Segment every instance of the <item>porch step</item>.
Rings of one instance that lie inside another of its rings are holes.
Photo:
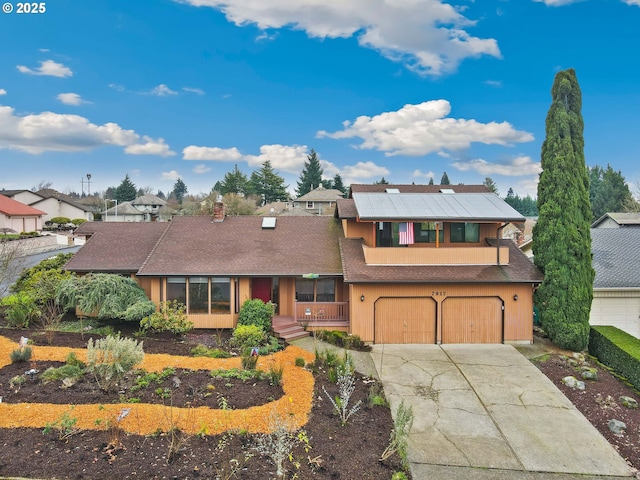
[[[304,328],[297,324],[293,323],[294,324],[273,325],[274,332],[276,336],[286,341],[296,340],[297,339],[306,337],[310,335],[310,333],[304,330]]]

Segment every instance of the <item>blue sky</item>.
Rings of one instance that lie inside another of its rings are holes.
[[[534,196],[552,82],[556,71],[575,67],[582,90],[587,165],[608,165],[623,172],[633,191],[640,176],[638,129],[640,106],[640,67],[637,30],[640,23],[640,0],[495,0],[444,2],[433,0],[90,0],[54,0],[44,2],[44,13],[18,14],[18,2],[10,2],[13,11],[0,16],[0,189],[27,189],[47,180],[62,192],[87,190],[86,174],[91,173],[91,192],[118,185],[127,173],[137,186],[170,191],[177,178],[182,178],[191,193],[206,193],[236,164],[248,175],[268,159],[293,190],[311,147],[318,152],[327,179],[339,172],[345,183],[371,183],[384,177],[392,183],[426,183],[432,175],[437,184],[445,170],[452,183],[478,184],[490,175],[504,197],[511,186],[517,194]]]

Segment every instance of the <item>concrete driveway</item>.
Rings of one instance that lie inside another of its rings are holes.
[[[413,408],[414,424],[409,436],[408,457],[414,479],[506,479],[557,480],[632,477],[633,471],[611,446],[544,374],[511,345],[374,345],[371,355],[394,414],[401,400]]]

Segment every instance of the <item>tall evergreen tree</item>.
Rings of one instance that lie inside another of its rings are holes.
[[[611,165],[607,165],[606,170],[596,164],[594,167],[589,168],[590,190],[590,197],[593,222],[608,212],[620,212],[625,211],[625,207],[628,206],[633,198],[625,179],[621,171],[614,171]]]
[[[441,177],[440,185],[450,185],[450,181],[446,171],[443,174],[442,179]]]
[[[175,198],[179,204],[182,204],[185,195],[187,194],[188,190],[187,186],[181,178],[178,178],[174,185],[174,187],[171,193]]]
[[[432,175],[429,180],[428,185],[434,185],[434,180]]]
[[[338,190],[344,195],[342,196],[346,196],[348,189],[344,186],[343,181],[339,173],[336,173],[333,180],[333,184],[332,185],[333,189]]]
[[[246,194],[247,192],[248,179],[246,175],[240,171],[237,164],[235,163],[233,171],[226,173],[222,181],[214,186],[214,189],[223,195],[231,193],[239,195],[240,194]]]
[[[491,177],[486,177],[483,183],[484,186],[491,192],[497,194],[495,195],[499,195],[498,189],[497,186],[494,181]]]
[[[542,170],[538,187],[538,202],[539,218],[533,233],[533,248],[535,263],[544,275],[544,281],[535,294],[535,301],[540,310],[542,328],[559,347],[582,351],[588,345],[590,309],[593,295],[594,270],[592,266],[590,229],[591,211],[589,199],[589,178],[584,156],[584,147],[581,91],[574,70],[569,69],[557,73],[551,92],[552,101],[546,120],[546,135],[541,154]]]
[[[136,197],[137,190],[135,185],[129,178],[127,173],[120,185],[116,188],[113,194],[113,199],[117,200],[119,203],[127,201],[133,201]]]
[[[311,149],[310,153],[307,157],[307,160],[304,164],[304,168],[301,173],[299,181],[297,182],[296,195],[300,197],[308,193],[312,190],[323,184],[322,178],[323,170],[320,165],[319,159],[317,158],[317,154],[314,149]]]
[[[262,205],[276,201],[285,201],[289,199],[289,195],[287,191],[287,187],[284,183],[284,179],[274,171],[270,161],[267,159],[259,170],[252,172],[248,184],[248,194],[254,194],[262,197]]]
[[[374,184],[389,184],[389,183],[384,177],[384,175],[380,180],[375,182]]]

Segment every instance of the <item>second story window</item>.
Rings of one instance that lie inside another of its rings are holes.
[[[306,204],[306,208],[309,209],[313,209],[314,207],[314,202],[312,201],[307,201]]]
[[[453,243],[479,243],[479,223],[470,223],[450,223],[450,241]]]
[[[436,231],[438,232],[437,234],[439,243],[444,243],[444,230],[441,224],[437,230],[435,222],[414,222],[414,241],[417,243],[436,243]]]

